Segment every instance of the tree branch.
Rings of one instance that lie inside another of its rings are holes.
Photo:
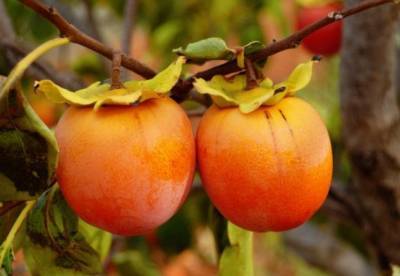
[[[330,13],[326,17],[279,41],[274,42],[263,49],[247,56],[247,58],[254,62],[266,58],[279,52],[297,47],[305,37],[318,30],[330,24],[352,15],[359,13],[365,10],[385,4],[394,3],[394,0],[366,0],[345,10]],[[113,55],[114,50],[80,31],[68,22],[54,9],[46,6],[36,0],[19,0],[25,5],[29,7],[41,15],[52,23],[58,28],[62,35],[67,36],[73,42],[88,48],[106,57],[111,60]],[[178,101],[184,100],[193,86],[192,84],[195,78],[200,78],[209,79],[215,75],[220,74],[224,75],[236,72],[242,70],[237,65],[236,59],[204,71],[199,72],[185,80],[180,80],[173,89],[172,97]],[[153,70],[138,61],[123,54],[121,62],[122,66],[129,69],[145,78],[150,78],[157,74]]]
[[[20,2],[29,7],[36,12],[45,18],[56,26],[62,35],[67,37],[73,42],[83,46],[92,50],[106,57],[111,60],[112,59],[114,50],[110,47],[109,47],[89,36],[79,31],[76,27],[72,25],[66,20],[53,8],[45,5],[35,0],[20,0]],[[136,60],[129,57],[124,53],[121,58],[121,64],[125,67],[145,78],[152,78],[156,73],[151,69],[145,65]]]
[[[25,56],[29,53],[29,49],[24,48],[20,47],[18,42],[12,25],[8,15],[5,9],[4,2],[0,0],[0,48],[7,62],[10,66],[14,66],[21,58]],[[62,72],[62,74],[53,74],[56,70],[50,65],[42,61],[38,60],[28,69],[27,74],[33,78],[38,79],[49,78],[63,86],[74,90],[79,89],[83,85],[81,81],[72,73]]]
[[[298,47],[303,39],[312,33],[330,24],[343,19],[347,17],[361,12],[371,8],[390,3],[394,3],[394,0],[366,0],[357,5],[344,10],[330,13],[324,18],[306,27],[279,41],[276,41],[262,49],[247,56],[247,58],[254,62],[261,60],[280,52]],[[242,69],[237,66],[236,60],[232,60],[215,67],[197,73],[182,84],[187,88],[191,88],[191,82],[193,82],[195,78],[211,79],[215,75],[221,74],[224,75],[233,73]]]

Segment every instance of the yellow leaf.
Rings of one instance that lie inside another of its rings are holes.
[[[285,83],[288,90],[288,95],[293,95],[298,91],[304,88],[311,80],[312,75],[313,63],[317,61],[308,61],[310,62],[303,63],[298,65],[292,72]]]
[[[236,98],[239,103],[239,108],[242,113],[249,113],[259,108],[266,101],[273,96],[274,92],[275,91],[271,88],[267,88],[257,87],[256,88],[246,91],[241,92],[237,94]]]
[[[262,87],[258,87],[249,90],[245,90],[246,82],[245,76],[240,75],[229,81],[222,76],[214,76],[211,81],[208,82],[202,79],[195,79],[194,86],[199,93],[211,95],[214,103],[220,107],[235,106],[239,106],[240,111],[243,113],[249,113],[259,108],[268,99],[274,94],[274,90],[272,87],[266,88]]]
[[[236,103],[235,99],[233,97],[232,93],[229,92],[229,90],[224,90],[217,86],[217,88],[212,87],[206,80],[202,79],[196,79],[194,83],[193,84],[197,91],[202,94],[208,94],[212,96],[216,96],[221,98],[228,102],[232,103]]]
[[[35,90],[45,95],[50,100],[57,103],[66,103],[74,105],[80,105],[85,106],[90,105],[94,105],[94,109],[96,110],[104,104],[127,105],[134,103],[140,100],[142,102],[148,99],[158,97],[162,94],[168,93],[173,87],[179,79],[182,71],[182,67],[185,61],[185,57],[179,57],[177,60],[150,80],[134,80],[123,83],[123,88],[110,90],[110,85],[97,82],[83,89],[73,92],[63,88],[48,80],[43,80],[35,83]]]

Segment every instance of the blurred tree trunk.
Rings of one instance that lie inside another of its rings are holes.
[[[390,271],[390,263],[400,264],[400,114],[397,102],[396,79],[396,63],[395,32],[397,28],[399,11],[398,7],[391,5],[386,5],[348,18],[345,22],[341,69],[341,104],[343,124],[343,136],[346,148],[351,161],[353,176],[350,190],[360,218],[360,226],[376,255],[380,266],[384,270]],[[363,0],[346,0],[346,4],[355,4]]]

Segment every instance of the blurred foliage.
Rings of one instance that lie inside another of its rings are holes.
[[[57,34],[57,29],[53,25],[36,13],[35,13],[29,9],[27,9],[18,1],[5,1],[6,7],[12,21],[15,30],[17,34],[23,35],[25,39],[29,39],[33,40],[37,42],[42,42]],[[32,26],[36,26],[33,29]]]

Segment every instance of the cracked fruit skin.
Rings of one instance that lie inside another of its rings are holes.
[[[143,234],[152,230],[164,223],[174,214],[184,201],[191,187],[195,168],[195,146],[190,121],[181,107],[170,98],[157,98],[148,100],[136,106],[110,106],[102,107],[97,111],[93,111],[92,107],[69,107],[56,127],[56,136],[60,149],[57,177],[62,191],[70,207],[85,221],[100,228],[116,234],[129,236]]]
[[[248,114],[241,113],[238,108],[227,108],[221,109],[214,105],[203,116],[197,134],[197,151],[199,168],[204,187],[212,202],[221,213],[233,223],[245,229],[259,232],[287,230],[299,226],[311,217],[319,208],[326,198],[332,178],[332,154],[330,141],[327,130],[318,113],[308,103],[298,98],[288,97],[273,106],[260,108]]]
[[[312,53],[317,55],[321,55],[330,56],[336,54],[340,51],[342,36],[342,23],[343,22],[340,21],[330,24],[315,32],[306,37],[303,41],[302,44],[306,49]],[[306,7],[300,9],[297,19],[297,29],[299,30],[322,19],[327,16],[331,12],[335,11],[339,11],[342,9],[342,5],[337,3],[322,6]]]

